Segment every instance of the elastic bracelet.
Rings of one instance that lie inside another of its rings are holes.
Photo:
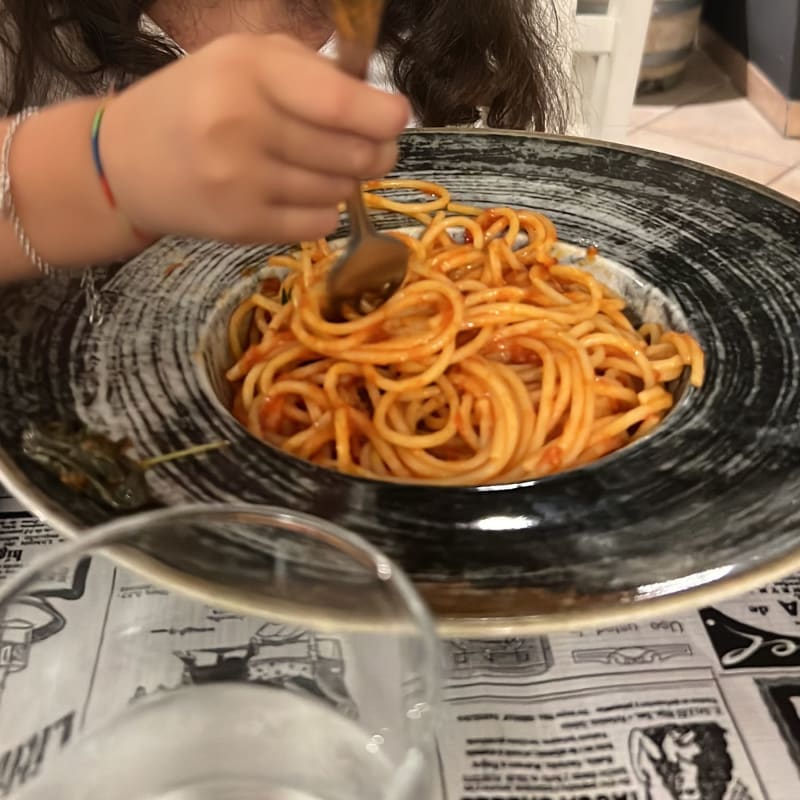
[[[41,258],[29,239],[15,207],[11,182],[10,169],[10,163],[11,147],[15,136],[20,126],[26,121],[38,113],[38,108],[27,108],[15,115],[12,119],[7,131],[0,157],[0,208],[4,217],[11,222],[19,245],[25,255],[41,274],[48,276],[53,275],[53,267]]]
[[[110,207],[122,215],[126,220],[135,236],[144,242],[150,243],[153,239],[138,228],[127,218],[119,207],[112,189],[105,173],[100,152],[100,132],[106,108],[105,103],[98,108],[93,120],[91,136],[92,155],[95,167],[103,192]]]

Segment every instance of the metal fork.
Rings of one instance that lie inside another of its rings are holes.
[[[391,237],[377,233],[370,220],[359,185],[346,203],[351,226],[351,236],[347,249],[328,274],[327,283],[327,302],[323,313],[329,321],[343,321],[347,309],[364,315],[376,309],[392,296],[404,281],[408,269],[409,251],[406,245]],[[376,45],[385,0],[334,0],[339,66],[344,72],[363,80],[367,77],[369,62]]]

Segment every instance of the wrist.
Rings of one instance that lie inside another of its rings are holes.
[[[12,191],[17,214],[29,239],[43,260],[55,266],[81,266],[131,256],[144,247],[123,216],[107,202],[92,156],[92,123],[100,101],[92,98],[51,107],[24,122],[15,138],[9,164]]]
[[[134,232],[139,232],[139,236],[154,240],[173,231],[159,229],[157,223],[158,215],[153,213],[153,209],[158,207],[158,188],[146,174],[151,162],[148,156],[153,142],[149,142],[150,129],[138,124],[140,114],[139,103],[129,101],[136,86],[109,100],[103,114],[100,134],[99,151],[108,191],[114,198],[110,201],[128,221]],[[157,174],[161,185],[167,177],[160,169]]]
[[[154,241],[155,237],[144,232],[119,205],[116,193],[108,177],[105,167],[104,151],[108,149],[106,145],[105,136],[101,147],[101,136],[108,103],[101,103],[94,114],[92,125],[91,147],[95,172],[102,191],[107,203],[111,208],[116,210],[127,220],[132,232],[140,242],[145,245],[150,244]],[[131,150],[128,146],[127,151],[130,156]]]

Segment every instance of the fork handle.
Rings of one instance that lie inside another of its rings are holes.
[[[372,233],[374,229],[367,210],[362,194],[362,186],[358,184],[347,201],[347,209],[350,220],[351,228],[351,234],[353,238],[358,239],[365,235]]]
[[[370,60],[376,46],[384,0],[335,0],[335,7],[337,35],[338,65],[342,71],[360,80],[367,80]],[[353,236],[357,237],[370,233],[373,229],[361,192],[360,184],[354,190],[347,202]]]
[[[370,61],[373,50],[372,46],[355,38],[340,38],[337,41],[339,67],[346,73],[361,80],[367,80]]]
[[[337,36],[338,62],[341,69],[352,76],[362,80],[367,78],[370,59],[376,46],[385,0],[334,0],[334,8]]]

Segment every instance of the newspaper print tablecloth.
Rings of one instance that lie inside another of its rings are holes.
[[[796,800],[800,795],[800,576],[792,576],[731,601],[672,617],[528,639],[444,642],[445,699],[439,741],[447,800]],[[0,798],[9,798],[47,767],[47,762],[99,713],[144,696],[210,678],[228,653],[242,661],[254,681],[279,657],[270,626],[175,596],[109,564],[84,562],[71,573],[50,576],[26,610],[0,622]],[[0,490],[0,580],[20,568],[59,538]],[[110,648],[104,648],[104,630],[132,613],[147,614],[148,645],[158,657],[156,671],[121,681]],[[68,656],[83,664],[69,687],[47,681],[48,665]],[[212,647],[222,650],[216,663],[203,663],[195,654]],[[296,641],[290,664],[310,658]],[[346,647],[327,655],[347,663]]]

